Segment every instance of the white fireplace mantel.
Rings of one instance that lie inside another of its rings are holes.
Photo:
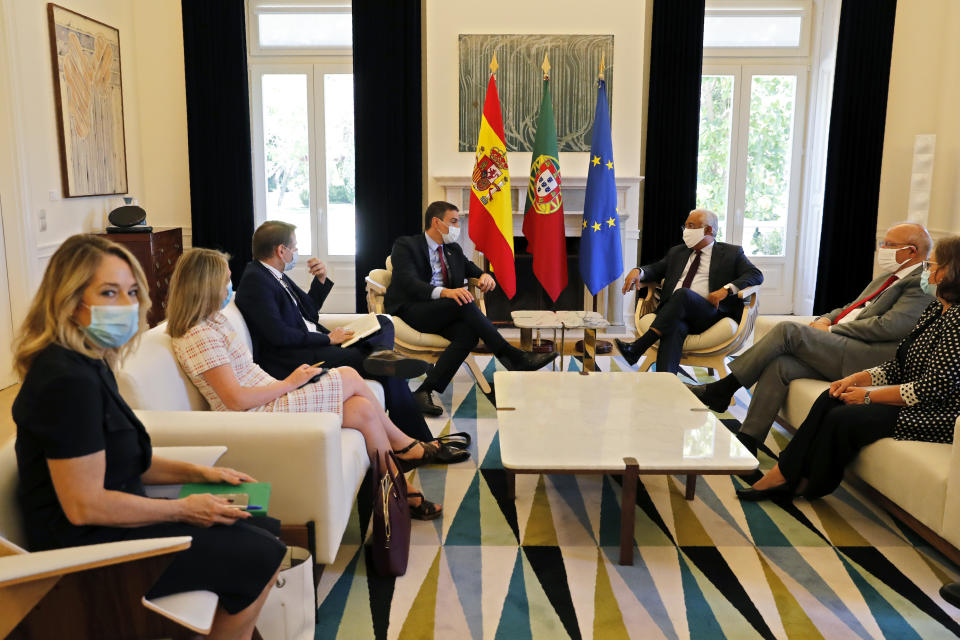
[[[644,177],[618,177],[616,181],[623,261],[625,271],[636,265],[639,230],[638,216],[640,189]],[[470,256],[479,264],[480,257],[466,231],[469,223],[470,178],[466,176],[445,177],[433,177],[445,192],[445,199],[459,208],[462,221],[459,241],[463,246],[465,255]],[[577,237],[581,236],[583,207],[587,178],[564,176],[562,185],[564,200],[564,224],[566,237]],[[598,296],[598,308],[611,324],[631,326],[633,310],[632,295],[626,300],[620,292],[623,280],[622,275]],[[513,183],[512,190],[513,220],[513,236],[522,236],[523,212],[526,197],[527,181]],[[592,310],[592,299],[588,290],[584,286],[584,310]]]

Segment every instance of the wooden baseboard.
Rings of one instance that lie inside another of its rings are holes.
[[[955,564],[960,565],[960,550],[902,508],[895,502],[873,487],[861,478],[848,470],[844,475],[845,480],[852,485],[872,501],[905,525]],[[798,430],[778,415],[776,422],[793,435]]]

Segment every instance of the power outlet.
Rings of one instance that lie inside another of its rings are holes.
[[[38,217],[39,221],[39,229],[41,233],[47,230],[47,221],[46,212],[44,209],[40,209]]]

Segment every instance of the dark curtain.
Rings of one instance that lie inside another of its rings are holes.
[[[251,141],[244,0],[182,0],[189,167],[191,198],[192,246],[221,249],[231,255],[230,266],[235,285],[251,255],[251,240],[254,228],[254,208],[251,157]]]
[[[690,210],[696,207],[697,162],[705,0],[655,0],[653,8],[650,62],[643,215],[641,241],[641,260],[647,262],[661,258],[667,249],[681,241],[681,227]]]
[[[851,301],[872,276],[889,77],[896,7],[896,0],[843,0],[840,17],[835,77],[828,147],[818,276],[813,313],[823,313]]]
[[[353,59],[355,115],[356,289],[358,311],[366,311],[365,294],[365,278],[371,269],[382,268],[396,237],[422,231],[423,204],[422,197],[421,52],[421,5],[420,1],[382,2],[370,0],[354,0],[352,5],[353,21]]]

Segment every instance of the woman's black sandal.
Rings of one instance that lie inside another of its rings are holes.
[[[470,434],[465,432],[460,432],[438,437],[435,440],[442,445],[457,449],[466,449],[470,446],[471,440]]]
[[[397,458],[401,472],[406,472],[421,466],[432,463],[449,464],[464,461],[470,457],[469,451],[452,447],[448,445],[414,440],[412,443],[400,450],[394,450],[395,455],[399,456],[407,452],[419,443],[423,447],[424,453],[419,459],[409,459]]]
[[[419,497],[421,500],[417,506],[409,505],[410,514],[413,519],[422,520],[432,520],[442,516],[442,508],[440,508],[434,503],[429,501],[419,492],[409,492],[407,495],[408,498],[414,498]]]

